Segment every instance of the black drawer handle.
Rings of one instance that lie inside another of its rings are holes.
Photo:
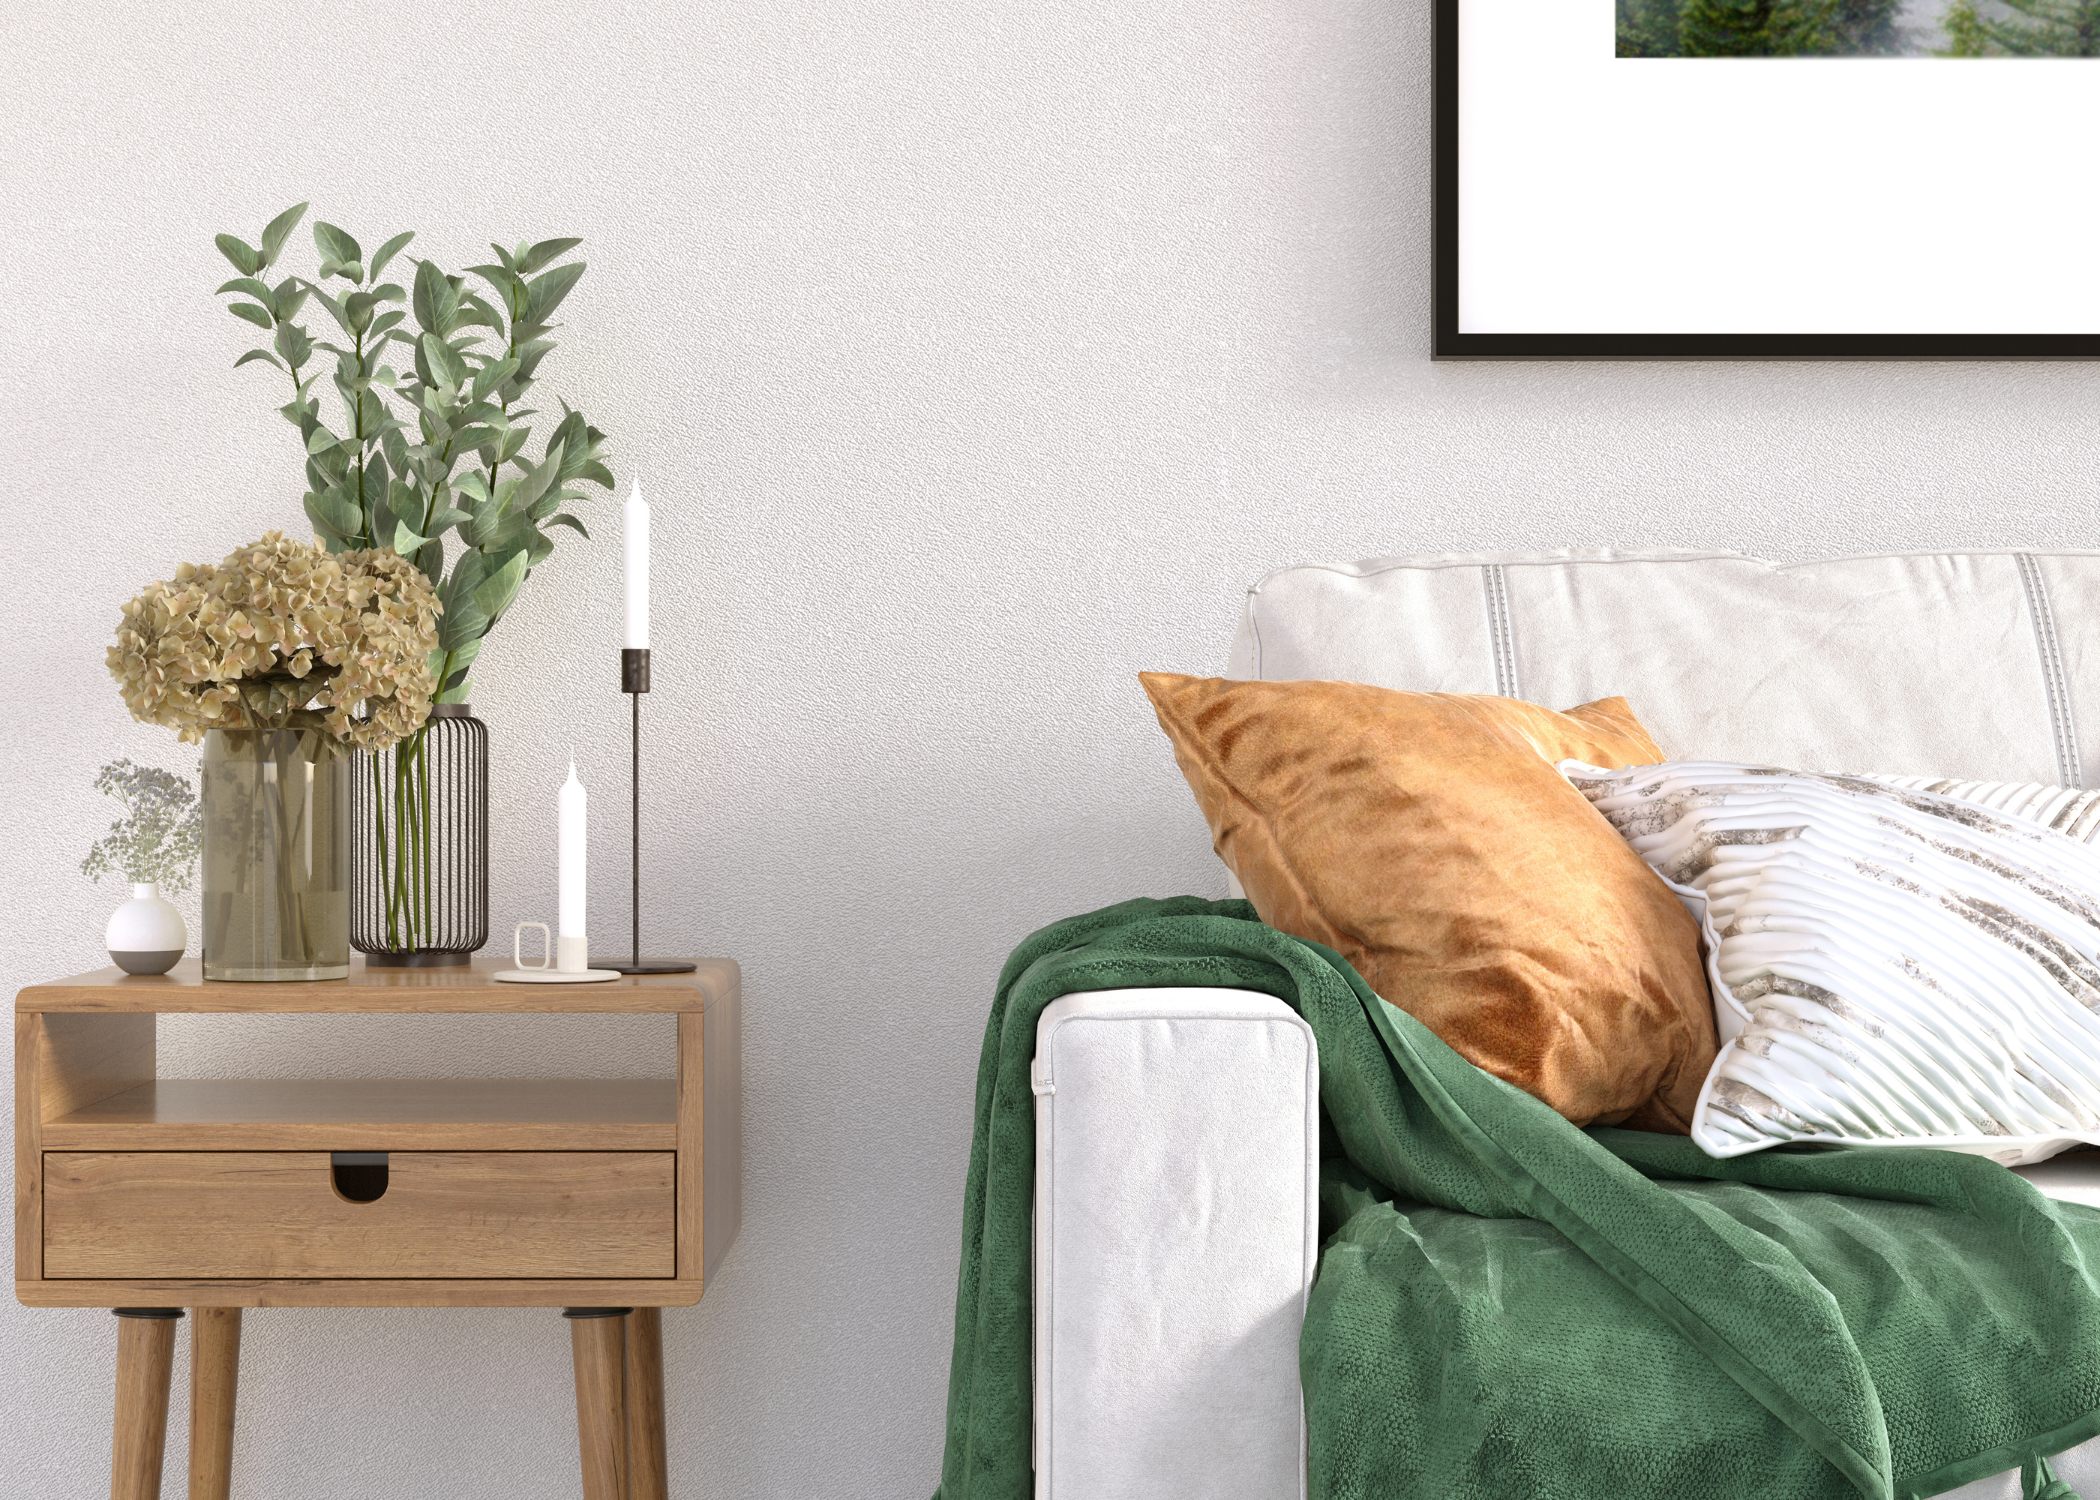
[[[337,1194],[349,1202],[366,1203],[378,1200],[387,1190],[389,1174],[389,1152],[332,1152],[331,1165],[333,1185]]]

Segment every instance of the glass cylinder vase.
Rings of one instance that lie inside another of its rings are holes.
[[[282,981],[344,978],[348,975],[349,881],[349,757],[336,741],[318,730],[211,730],[205,738],[201,768],[203,973],[209,980]]]
[[[353,775],[353,890],[351,942],[371,966],[465,966],[488,939],[488,776],[487,729],[466,704],[437,704],[423,727],[388,751],[357,753]]]

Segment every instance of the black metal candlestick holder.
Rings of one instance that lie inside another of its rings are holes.
[[[640,876],[639,871],[640,793],[640,760],[639,755],[640,697],[650,691],[650,650],[626,648],[621,651],[621,690],[631,696],[632,898],[631,959],[624,961],[594,960],[593,966],[629,975],[668,974],[694,972],[696,965],[690,961],[661,959],[643,960],[640,956]]]

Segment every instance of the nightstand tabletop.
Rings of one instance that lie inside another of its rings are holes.
[[[735,960],[700,957],[693,973],[632,976],[586,984],[521,984],[496,982],[494,973],[512,966],[498,959],[476,958],[471,965],[445,968],[382,968],[356,963],[346,979],[274,982],[206,981],[197,958],[186,958],[165,975],[135,977],[112,967],[24,988],[17,995],[17,1013],[367,1013],[390,1012],[497,1013],[627,1013],[703,1011],[738,989],[741,974]]]

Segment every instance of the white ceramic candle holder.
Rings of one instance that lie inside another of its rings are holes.
[[[493,977],[498,981],[520,983],[594,983],[622,977],[616,970],[593,969],[588,966],[587,938],[571,934],[554,939],[547,923],[523,921],[514,930],[514,970],[497,972]],[[539,966],[527,966],[522,957],[522,933],[531,927],[541,931],[548,952]]]

